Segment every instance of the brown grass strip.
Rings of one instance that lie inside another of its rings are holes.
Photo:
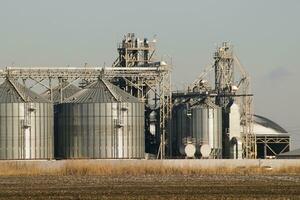
[[[268,167],[216,167],[205,168],[199,167],[174,167],[164,166],[159,164],[153,165],[129,165],[121,164],[117,165],[96,163],[92,163],[81,161],[68,161],[61,165],[55,165],[51,166],[51,163],[49,166],[45,165],[39,165],[35,163],[27,162],[18,162],[14,162],[0,163],[0,176],[16,176],[55,175],[64,175],[83,176],[88,175],[117,176],[130,175],[134,176],[143,175],[209,175],[227,174],[228,175],[233,174],[246,175],[265,174],[269,175],[276,174],[300,174],[300,166],[293,166],[278,168],[273,169]]]

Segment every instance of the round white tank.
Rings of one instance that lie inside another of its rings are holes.
[[[211,149],[210,145],[206,144],[203,144],[200,148],[200,152],[202,156],[202,158],[208,158],[211,152]]]
[[[193,158],[196,152],[196,148],[195,145],[191,144],[187,144],[185,147],[185,152],[187,157],[189,158]]]

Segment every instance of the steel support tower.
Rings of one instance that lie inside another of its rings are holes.
[[[256,158],[256,140],[255,135],[253,132],[253,95],[251,94],[250,77],[240,62],[238,58],[234,55],[232,46],[225,42],[224,42],[220,48],[219,46],[213,56],[214,60],[214,63],[205,68],[202,74],[189,86],[188,91],[189,94],[184,94],[185,96],[189,95],[196,96],[198,95],[194,93],[199,93],[198,96],[204,97],[215,97],[216,104],[223,108],[223,113],[228,113],[228,107],[232,101],[237,102],[240,108],[242,133],[243,153],[243,157],[249,159]],[[214,69],[214,90],[205,78]],[[223,133],[227,132],[228,125],[225,116],[225,121],[223,121]]]
[[[216,98],[216,104],[220,106],[221,107],[227,107],[227,106],[230,102],[232,98],[232,97],[228,96],[224,96],[231,93],[234,80],[233,54],[232,49],[229,47],[227,43],[223,43],[222,47],[218,48],[214,55],[214,59],[215,81],[215,91],[216,91],[218,95]]]
[[[235,100],[239,104],[240,108],[241,116],[242,137],[243,149],[243,158],[255,158],[256,154],[256,143],[255,136],[253,132],[253,97],[249,95],[242,95],[250,93],[250,78],[249,76],[241,65],[237,57],[233,53],[233,47],[226,42],[224,42],[221,47],[218,48],[214,55],[215,82],[215,90],[218,95],[216,98],[216,104],[222,107],[226,114],[229,103]],[[235,98],[228,94],[241,94],[241,97]],[[234,76],[238,73],[237,77]]]
[[[141,39],[137,38],[134,33],[129,33],[123,37],[122,41],[118,46],[118,57],[112,65],[113,68],[119,68],[130,69],[136,67],[146,67],[151,68],[156,67],[165,68],[165,71],[160,73],[159,77],[151,77],[151,81],[148,76],[140,77],[117,77],[113,79],[113,82],[123,89],[145,102],[146,106],[146,110],[151,110],[145,113],[149,113],[153,110],[157,110],[157,105],[159,112],[159,126],[160,137],[158,139],[160,143],[157,157],[164,158],[166,154],[166,144],[171,140],[171,131],[168,132],[168,125],[171,119],[171,84],[170,67],[163,61],[157,61],[155,57],[156,47],[156,40],[149,41],[147,38]],[[168,154],[171,155],[171,145],[168,145]]]

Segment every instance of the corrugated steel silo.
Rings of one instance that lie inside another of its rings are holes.
[[[202,104],[191,107],[192,121],[192,137],[196,139],[197,146],[199,149],[202,144],[207,144],[211,147],[212,151],[210,157],[215,158],[221,158],[222,154],[222,109],[211,102],[207,102]]]
[[[53,159],[53,108],[52,103],[38,95],[16,81],[6,79],[0,86],[0,159]]]
[[[62,81],[58,86],[53,88],[52,90],[52,94],[51,95],[50,90],[45,91],[42,95],[44,97],[52,102],[53,102],[54,112],[54,117],[56,112],[57,112],[54,106],[64,100],[73,95],[81,90],[80,88],[72,84],[71,84],[67,81]],[[58,121],[57,123],[57,118],[54,118],[54,142],[54,146],[57,146],[58,140],[57,142],[58,137],[55,134],[59,133],[58,132],[57,130],[58,126],[57,128]],[[58,153],[56,148],[54,148],[54,154],[55,158]]]
[[[57,153],[57,158],[73,158],[77,159],[82,158],[144,158],[145,147],[144,124],[144,104],[138,101],[138,99],[130,95],[124,91],[108,82],[101,79],[96,82],[83,89],[56,106],[57,111],[56,115],[57,123],[57,143],[56,147]]]
[[[181,155],[185,155],[184,147],[185,148],[184,140],[192,136],[191,130],[190,127],[190,120],[191,118],[188,107],[188,104],[183,103],[178,105],[174,106],[172,113],[172,134],[174,135],[174,139],[172,142],[175,156]]]

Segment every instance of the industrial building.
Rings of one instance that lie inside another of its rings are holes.
[[[258,115],[254,115],[254,126],[253,130],[256,136],[257,154],[257,158],[275,158],[276,156],[289,151],[290,149],[290,134],[284,129],[280,126],[274,122],[264,117]]]
[[[213,56],[214,63],[206,68],[202,74],[183,92],[174,92],[172,95],[173,102],[184,102],[191,107],[196,102],[211,102],[220,108],[221,117],[219,118],[221,121],[222,155],[211,157],[214,158],[229,158],[233,159],[248,158],[256,158],[256,146],[255,135],[253,131],[253,94],[251,93],[250,82],[250,78],[243,66],[240,63],[233,51],[233,47],[227,43],[223,43],[216,51]],[[206,116],[206,120],[210,121],[207,132],[214,131],[219,128],[218,121],[210,120],[211,116]],[[208,74],[212,72],[214,76],[214,81],[210,82],[207,78]],[[214,144],[209,144],[211,147],[211,154],[216,150],[211,146]],[[203,134],[201,130],[198,130],[199,134]],[[199,120],[197,124],[201,123]]]
[[[280,126],[268,119],[254,114],[253,107],[253,95],[251,91],[250,77],[233,51],[233,47],[227,43],[223,43],[216,51],[213,56],[215,62],[206,68],[200,76],[184,91],[179,92],[177,91],[172,93],[173,103],[173,110],[172,119],[175,125],[173,125],[175,136],[173,140],[174,145],[177,150],[175,155],[181,154],[183,155],[187,154],[180,145],[186,146],[187,142],[181,139],[188,136],[191,144],[198,140],[197,134],[203,137],[202,140],[207,142],[210,146],[210,158],[228,158],[232,159],[251,158],[275,158],[276,155],[289,150],[290,144],[290,135]],[[212,119],[218,115],[216,113],[203,115],[199,118],[197,113],[192,112],[195,103],[199,104],[203,106],[206,102],[211,102],[212,108],[217,107],[220,109],[221,117],[216,122]],[[212,137],[205,137],[211,132],[218,130],[221,126],[221,130],[217,135],[221,134],[222,142],[221,148],[222,154],[216,154],[216,150],[213,146],[213,141]],[[208,81],[208,75],[213,72],[214,81]],[[195,134],[195,126],[191,124],[196,124],[201,129],[197,129]],[[195,142],[195,149],[199,149],[197,142]],[[210,122],[208,124],[204,121],[204,125],[202,120]]]
[[[254,115],[250,76],[242,65],[233,50],[233,46],[225,42],[218,47],[213,55],[213,64],[206,67],[199,77],[194,81],[183,91],[171,91],[171,63],[163,59],[157,59],[156,50],[156,39],[138,38],[132,33],[128,33],[120,42],[117,49],[118,55],[111,67],[98,67],[86,66],[77,68],[71,67],[31,68],[21,67],[9,67],[0,70],[0,78],[5,79],[0,93],[11,95],[11,91],[15,91],[16,98],[0,98],[1,108],[1,144],[1,159],[48,159],[53,158],[53,140],[55,148],[55,159],[103,158],[122,158],[126,159],[135,158],[142,159],[146,153],[152,158],[162,159],[170,158],[211,159],[240,159],[271,158],[290,149],[290,135],[283,129],[275,123],[263,117]],[[14,121],[15,125],[9,120],[12,115],[6,107],[18,103],[22,117]],[[35,89],[44,91],[41,96],[34,93]],[[208,75],[212,75],[213,80],[208,79]]]

